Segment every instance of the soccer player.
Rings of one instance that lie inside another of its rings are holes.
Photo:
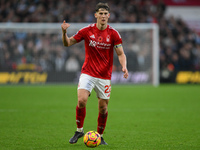
[[[111,78],[113,62],[113,50],[114,48],[118,56],[119,61],[122,67],[122,71],[124,72],[123,78],[128,78],[128,74],[126,57],[123,50],[122,44],[122,40],[120,34],[113,28],[107,24],[110,16],[108,3],[98,3],[96,6],[96,12],[94,15],[97,20],[97,22],[81,29],[77,33],[71,37],[67,37],[67,31],[70,25],[64,21],[61,26],[62,30],[62,37],[63,45],[68,47],[83,40],[85,41],[85,60],[82,68],[78,86],[78,102],[76,108],[76,118],[77,130],[74,135],[69,141],[69,143],[73,144],[77,142],[80,137],[84,136],[83,126],[86,113],[86,104],[92,90],[94,89],[97,95],[98,101],[98,106],[99,112],[97,122],[98,122],[97,131],[101,136],[101,145],[107,145],[103,138],[103,133],[106,125],[108,113],[107,109],[111,91]]]

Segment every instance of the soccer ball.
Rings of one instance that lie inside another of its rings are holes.
[[[95,131],[90,131],[88,132],[84,135],[84,136],[83,140],[85,145],[88,147],[95,147],[99,146],[99,145],[101,142],[101,138],[99,133]]]

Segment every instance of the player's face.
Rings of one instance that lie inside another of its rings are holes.
[[[107,10],[100,8],[98,12],[95,13],[95,18],[97,18],[97,23],[103,24],[107,24],[108,20],[108,19],[110,16],[110,14]]]

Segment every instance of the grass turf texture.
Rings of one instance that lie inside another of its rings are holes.
[[[113,85],[112,88],[111,98],[109,103],[107,127],[104,133],[104,139],[110,145],[101,145],[95,149],[118,150],[159,150],[163,149],[172,150],[194,150],[200,149],[200,85],[162,85],[156,88],[151,86],[127,86]],[[77,143],[72,145],[68,142],[76,130],[75,115],[75,109],[77,101],[76,90],[76,86],[72,85],[32,86],[19,86],[0,86],[0,150],[72,150],[89,149],[84,145],[82,137]],[[98,112],[96,95],[94,91],[88,101],[87,108],[87,112],[84,127],[85,133],[90,130],[96,130]]]

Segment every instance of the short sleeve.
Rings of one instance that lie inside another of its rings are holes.
[[[82,29],[80,29],[77,33],[73,35],[74,39],[78,42],[79,42],[84,39],[84,30]]]
[[[122,44],[122,39],[118,31],[114,30],[113,34],[114,38],[114,45]]]

